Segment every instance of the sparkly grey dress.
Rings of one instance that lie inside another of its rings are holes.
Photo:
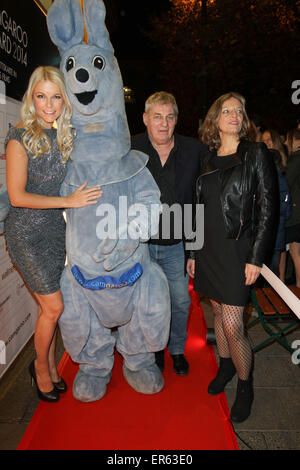
[[[60,279],[65,261],[65,222],[63,216],[63,209],[34,209],[11,206],[5,222],[5,235],[9,253],[13,263],[18,269],[29,288],[34,292],[40,294],[52,294],[60,288]],[[34,159],[32,154],[27,151],[28,159],[28,172],[26,192],[51,196],[59,196],[60,187],[66,172],[66,165],[61,162],[62,157],[56,142],[56,129],[44,129],[52,143],[52,149],[50,153]],[[11,128],[6,136],[5,146],[9,140],[16,140],[23,145],[22,136],[25,131],[21,128]]]

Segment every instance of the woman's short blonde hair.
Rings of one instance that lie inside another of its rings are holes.
[[[32,153],[35,159],[51,151],[51,143],[47,135],[43,130],[40,120],[37,116],[33,100],[33,91],[38,82],[43,81],[49,81],[56,84],[60,88],[63,99],[63,109],[61,114],[57,121],[57,140],[58,146],[63,157],[64,162],[68,159],[73,148],[73,136],[70,122],[72,111],[72,107],[66,92],[63,75],[58,68],[50,66],[40,66],[35,69],[30,78],[27,89],[23,97],[21,109],[21,124],[26,131],[23,137],[23,141],[26,149]]]
[[[145,105],[145,113],[149,112],[153,105],[157,103],[162,104],[171,104],[173,107],[174,112],[177,118],[178,114],[178,108],[175,97],[170,93],[164,91],[160,91],[153,94],[146,100]]]
[[[230,92],[220,96],[212,105],[208,111],[204,121],[202,125],[199,130],[199,135],[200,139],[204,144],[208,146],[210,150],[217,149],[221,146],[221,142],[218,124],[224,102],[225,102],[231,98],[235,98],[241,103],[243,118],[242,126],[239,134],[239,138],[247,137],[249,132],[250,126],[250,122],[246,112],[245,105],[245,99],[242,95],[237,92]]]

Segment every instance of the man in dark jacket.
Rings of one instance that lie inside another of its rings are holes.
[[[168,348],[172,358],[175,372],[180,375],[186,375],[189,370],[189,365],[184,355],[187,332],[187,324],[190,301],[188,286],[188,279],[185,268],[186,262],[184,240],[192,230],[184,226],[184,210],[190,210],[195,201],[194,193],[196,179],[200,172],[201,164],[201,153],[207,148],[194,138],[182,136],[174,132],[178,115],[178,108],[174,96],[166,92],[157,92],[150,96],[145,103],[145,111],[143,115],[143,121],[146,127],[146,133],[137,135],[132,138],[132,148],[143,152],[149,155],[148,168],[152,174],[161,192],[161,201],[164,207],[160,222],[160,228],[158,236],[149,240],[150,254],[153,260],[159,264],[165,273],[169,283],[171,302],[171,321]],[[156,355],[156,362],[162,371],[164,368],[164,351],[158,351]],[[174,217],[172,210],[171,205],[174,209]]]

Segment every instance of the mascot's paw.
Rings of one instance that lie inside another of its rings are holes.
[[[164,380],[160,370],[156,364],[151,365],[147,368],[142,369],[138,371],[132,371],[123,364],[123,373],[126,380],[131,387],[136,391],[140,393],[147,394],[154,394],[160,392],[164,386]]]
[[[97,262],[102,262],[103,266],[106,271],[110,271],[114,269],[131,257],[139,245],[139,240],[133,239],[119,240],[115,241],[108,238],[101,242],[93,255],[93,259]],[[113,245],[110,244],[113,243]]]
[[[73,385],[73,395],[76,400],[83,402],[91,402],[99,400],[104,396],[106,392],[107,384],[109,380],[106,378],[99,377],[85,374],[81,371],[79,371],[76,376]]]

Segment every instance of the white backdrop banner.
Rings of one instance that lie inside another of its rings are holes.
[[[32,335],[36,321],[37,315],[37,305],[33,297],[32,297],[19,274],[12,265],[11,261],[5,249],[5,241],[3,236],[0,236],[0,331],[0,378],[8,367]]]
[[[4,235],[0,235],[0,378],[33,334],[37,316],[37,304],[25,285],[23,280],[12,264],[6,248]],[[5,172],[5,164],[4,143],[5,137],[9,127],[13,126],[19,122],[19,116],[20,102],[11,98],[6,97],[5,105],[0,104],[0,192],[6,191]]]

